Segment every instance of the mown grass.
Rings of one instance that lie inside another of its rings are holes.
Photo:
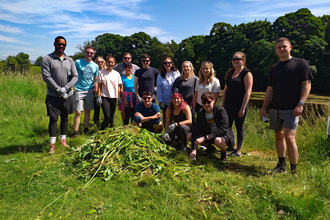
[[[293,175],[288,172],[273,176],[269,171],[276,166],[277,160],[274,144],[274,133],[268,129],[268,125],[260,121],[257,108],[250,108],[245,126],[246,134],[241,158],[230,159],[225,163],[220,163],[218,158],[210,158],[200,157],[192,170],[179,179],[165,179],[158,183],[151,178],[146,177],[139,181],[132,181],[129,176],[122,176],[107,182],[97,179],[86,189],[82,190],[86,182],[79,178],[71,163],[71,157],[65,149],[57,144],[56,156],[51,157],[47,155],[48,145],[48,120],[45,106],[46,86],[39,75],[32,74],[28,76],[0,76],[0,142],[0,219],[165,219],[329,219],[330,215],[329,199],[330,195],[330,165],[329,161],[330,145],[325,133],[327,119],[316,117],[312,111],[301,122],[297,134],[300,157],[298,175]],[[69,136],[68,141],[71,146],[79,146],[89,137],[83,135],[76,139],[72,139],[73,115],[69,119]],[[178,155],[177,159],[189,163],[186,156]],[[119,125],[121,120],[117,110],[115,124]],[[96,132],[97,128],[93,127],[92,131]]]

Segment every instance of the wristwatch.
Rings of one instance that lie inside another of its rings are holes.
[[[303,101],[299,101],[300,104],[303,105],[306,103]]]

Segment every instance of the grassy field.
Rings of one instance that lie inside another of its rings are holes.
[[[298,172],[295,176],[288,172],[277,175],[270,174],[270,170],[276,166],[277,158],[274,146],[274,133],[268,129],[268,125],[260,121],[257,108],[250,108],[245,125],[246,135],[242,150],[243,154],[241,158],[230,159],[225,163],[220,163],[218,158],[199,157],[197,163],[191,163],[185,155],[179,154],[174,158],[189,167],[189,171],[177,178],[167,178],[157,182],[147,177],[139,181],[131,179],[129,175],[123,175],[107,182],[97,178],[87,188],[82,189],[86,183],[84,179],[78,178],[79,174],[72,164],[71,154],[57,143],[56,156],[48,156],[48,121],[45,105],[46,86],[39,75],[32,74],[21,76],[8,76],[0,75],[0,161],[0,219],[207,219],[330,219],[330,161],[330,145],[326,136],[327,117],[317,117],[315,112],[311,111],[301,121],[297,134],[297,140],[300,154]],[[73,115],[70,115],[68,141],[71,146],[79,146],[89,138],[83,135],[76,139],[72,139]],[[310,96],[322,104],[329,101],[321,101],[322,97]],[[120,125],[120,116],[117,110],[115,124]],[[97,132],[97,128],[91,125],[93,132]]]

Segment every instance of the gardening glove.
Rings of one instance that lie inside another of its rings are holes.
[[[66,92],[66,91],[65,87],[62,87],[56,90],[56,91],[61,98]]]
[[[170,133],[175,130],[175,129],[178,125],[174,123],[172,125],[171,123],[168,127],[168,132]]]
[[[119,97],[117,103],[119,107],[122,103],[122,99],[123,98]]]
[[[97,105],[100,106],[101,106],[102,102],[102,100],[101,96],[98,96],[96,102]]]
[[[174,93],[179,93],[179,90],[176,86],[174,89]]]
[[[166,142],[170,141],[170,137],[167,131],[165,131],[162,137],[162,139],[165,143]]]
[[[66,92],[65,95],[64,93],[62,97],[65,101],[68,97],[67,93]]]
[[[138,101],[138,103],[140,103],[144,100],[138,95],[137,97]]]

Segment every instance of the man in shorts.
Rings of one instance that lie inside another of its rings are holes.
[[[78,75],[78,80],[74,87],[75,88],[74,99],[75,106],[74,127],[74,137],[77,137],[79,135],[78,128],[79,128],[81,112],[84,111],[84,128],[83,132],[87,135],[89,131],[90,110],[94,109],[94,97],[98,89],[98,85],[96,82],[98,74],[99,69],[97,64],[92,61],[95,51],[93,47],[87,46],[84,50],[85,58],[83,59],[76,60],[75,63],[77,69]]]
[[[202,145],[207,146],[206,154],[212,155],[215,150],[213,144],[221,149],[221,160],[225,162],[227,155],[226,146],[232,147],[235,143],[233,131],[229,127],[228,117],[225,109],[222,107],[215,104],[213,93],[209,92],[204,92],[201,97],[202,102],[203,106],[197,113],[197,118],[195,123],[192,128],[192,133],[187,134],[187,140],[192,142],[192,151],[189,158],[193,159],[196,158],[198,145]]]
[[[58,115],[61,119],[60,128],[60,141],[63,146],[68,147],[70,146],[66,143],[66,138],[68,122],[68,114],[72,114],[74,111],[74,104],[72,88],[78,79],[76,68],[73,60],[64,53],[66,46],[66,39],[61,36],[57,36],[54,41],[55,51],[43,57],[41,67],[43,80],[46,82],[47,86],[46,106],[47,110],[47,116],[49,116],[49,127],[48,127],[50,139],[50,145],[49,154],[55,154],[55,147],[57,128]]]
[[[260,118],[267,117],[266,110],[269,104],[270,128],[275,131],[276,140],[275,141],[279,162],[272,172],[275,173],[284,172],[286,169],[285,155],[287,147],[291,168],[291,172],[295,173],[297,169],[298,153],[298,149],[295,136],[298,127],[299,117],[302,114],[304,106],[311,89],[311,81],[313,78],[309,65],[304,59],[293,57],[291,55],[292,46],[289,39],[282,37],[275,42],[276,49],[275,50],[280,59],[280,61],[272,66],[270,70],[267,91],[266,89],[265,97],[260,114]]]
[[[156,103],[152,102],[152,92],[150,91],[144,91],[142,95],[143,102],[139,103],[135,108],[134,120],[131,125],[138,125],[139,127],[147,129],[149,131],[156,133],[160,133],[162,132],[162,128],[160,108]]]

